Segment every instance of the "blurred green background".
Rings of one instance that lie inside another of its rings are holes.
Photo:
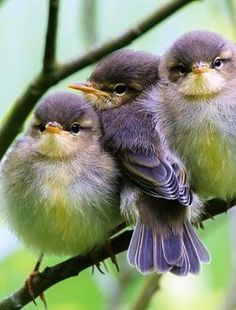
[[[228,215],[222,215],[213,220],[208,220],[205,224],[205,229],[199,232],[202,238],[207,245],[212,255],[212,261],[210,265],[205,265],[200,275],[181,278],[168,274],[162,277],[160,284],[160,288],[152,298],[149,309],[175,310],[196,309],[208,310],[223,309],[236,309],[233,305],[227,305],[229,301],[233,304],[236,297],[232,288],[233,294],[229,295],[236,278],[235,256],[236,244],[232,237],[236,237],[234,224],[235,212],[230,211]],[[0,88],[0,118],[9,110],[11,105],[41,68],[47,17],[48,0],[0,0],[0,55],[1,59]],[[86,51],[91,42],[101,42],[108,39],[132,26],[141,18],[168,1],[142,0],[61,0],[59,25],[58,48],[58,56],[60,61],[67,61]],[[47,291],[46,295],[50,309],[66,309],[70,310],[81,309],[131,309],[139,295],[146,277],[141,276],[127,265],[125,254],[117,256],[121,273],[117,273],[114,266],[108,264],[110,274],[102,275],[96,271],[92,276],[91,269],[81,273],[78,277],[64,281]],[[135,49],[141,49],[160,54],[180,35],[187,31],[195,29],[206,29],[220,33],[229,39],[236,41],[236,1],[230,0],[205,0],[194,2],[185,7],[137,40],[131,46]],[[0,299],[8,295],[21,286],[33,267],[36,257],[17,242],[4,225],[0,222]],[[91,70],[90,66],[58,84],[54,89],[66,89],[67,81],[84,80]],[[43,262],[43,266],[52,265],[60,260],[53,258],[46,258]],[[24,309],[35,309],[35,305],[29,305]],[[39,310],[44,308],[39,301]]]

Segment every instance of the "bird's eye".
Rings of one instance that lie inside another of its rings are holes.
[[[181,76],[184,76],[185,75],[187,71],[184,65],[183,64],[179,64],[176,68],[178,70],[178,74]]]
[[[76,122],[72,124],[70,128],[70,132],[74,134],[78,133],[80,130],[80,125]]]
[[[41,123],[38,127],[38,128],[41,132],[45,131],[46,128],[44,123]]]
[[[127,91],[127,86],[124,84],[116,84],[113,89],[115,94],[119,96],[120,96],[124,95]]]
[[[220,69],[221,68],[223,64],[223,60],[218,57],[213,61],[212,67],[216,69]]]
[[[187,71],[186,66],[181,63],[178,64],[174,66],[170,67],[170,72],[176,76],[178,76],[178,78],[182,76],[186,75]]]

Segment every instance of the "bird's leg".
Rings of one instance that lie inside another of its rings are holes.
[[[104,249],[107,253],[111,259],[112,263],[116,266],[117,271],[119,272],[119,267],[117,262],[116,257],[112,248],[110,240],[109,240],[105,243],[104,248]],[[115,228],[112,232],[111,236],[113,236],[122,232],[127,226],[128,225],[124,222],[123,222]],[[104,261],[103,264],[105,265]]]
[[[105,274],[101,268],[100,266],[100,262],[95,262],[93,266],[92,267],[92,275],[94,272],[94,266],[96,266],[96,267],[100,273]],[[109,273],[109,271],[106,265],[105,261],[101,261],[101,262],[103,265],[107,273]]]
[[[33,270],[33,272],[38,272],[41,264],[42,262],[42,261],[44,254],[42,253],[40,253],[40,255],[37,261]]]
[[[34,294],[32,286],[32,281],[34,277],[39,275],[40,274],[39,269],[44,255],[41,253],[37,261],[33,270],[30,274],[28,278],[25,282],[25,285],[31,297],[34,304],[37,305],[34,296]],[[47,309],[47,305],[46,300],[43,292],[39,296],[43,303],[45,307],[45,309]]]
[[[101,274],[105,274],[101,268],[101,266],[99,265],[101,265],[99,260],[97,258],[97,253],[93,251],[89,253],[89,257],[90,257],[93,263],[92,270],[92,275],[94,272],[94,266],[96,266],[96,267]],[[106,271],[108,271],[108,270],[104,262],[102,260],[102,262],[105,267]]]
[[[103,248],[109,256],[110,257],[113,264],[115,264],[117,270],[119,273],[119,267],[117,262],[116,257],[114,253],[109,239],[104,245]],[[95,251],[91,251],[89,254],[89,256],[94,264],[92,267],[92,273],[94,273],[94,266],[96,266],[96,267],[100,273],[105,274],[102,270],[100,266],[101,265],[99,260],[97,259],[98,255],[99,254]],[[119,225],[112,231],[111,236],[113,236],[119,233],[126,228],[127,224],[124,222],[123,222]],[[106,271],[109,272],[109,271],[104,261],[102,261],[103,266],[104,266]]]
[[[116,257],[113,251],[110,241],[106,241],[108,242],[104,245],[105,252],[106,251],[110,258],[112,262],[116,267],[116,268],[119,273],[119,267],[117,262]]]
[[[103,248],[104,250],[108,255],[111,259],[112,263],[115,264],[117,270],[119,273],[119,269],[117,261],[112,248],[110,241],[109,240],[104,244]],[[102,263],[106,271],[109,272],[107,267],[104,261],[102,261],[100,262],[97,257],[98,257],[98,253],[94,251],[91,251],[89,254],[90,257],[96,267],[100,273],[105,274],[102,270],[100,266],[101,264],[99,263]],[[92,268],[92,274],[94,271],[94,265]]]
[[[195,221],[190,223],[197,229],[202,228],[200,229],[205,229],[204,225],[202,220],[198,220],[200,221]],[[213,216],[212,219],[214,219]]]

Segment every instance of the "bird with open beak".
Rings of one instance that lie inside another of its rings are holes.
[[[147,107],[148,94],[157,83],[159,79],[158,71],[159,57],[142,51],[122,50],[113,53],[100,61],[95,68],[90,77],[88,82],[80,84],[76,83],[69,86],[84,92],[87,99],[97,107],[103,130],[103,142],[107,150],[115,155],[124,177],[124,185],[121,196],[121,210],[125,215],[131,213],[136,219],[136,224],[128,252],[128,261],[142,273],[147,273],[154,270],[159,273],[170,271],[179,275],[185,275],[189,273],[198,273],[200,269],[200,262],[209,262],[208,252],[195,233],[190,223],[191,209],[197,214],[201,213],[202,204],[196,195],[190,190],[189,183],[184,166],[179,158],[169,148],[163,131],[157,124],[155,117]],[[157,96],[154,100],[159,100]]]
[[[194,31],[186,34],[178,39],[162,58],[159,68],[160,80],[160,89],[159,94],[163,99],[159,102],[153,103],[152,109],[166,133],[168,143],[184,162],[191,175],[191,183],[193,188],[200,196],[204,200],[215,198],[223,200],[228,202],[236,197],[236,95],[236,45],[215,33],[204,31]]]
[[[99,119],[92,107],[80,96],[64,92],[57,92],[44,97],[39,103],[36,108],[33,119],[23,135],[17,139],[8,152],[1,166],[1,189],[4,199],[1,205],[2,213],[11,229],[28,247],[44,254],[65,255],[83,255],[102,246],[109,238],[113,230],[121,221],[119,206],[119,174],[112,156],[104,150],[100,142],[101,134]]]

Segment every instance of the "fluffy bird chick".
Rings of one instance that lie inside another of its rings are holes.
[[[125,50],[119,50],[102,59],[96,66],[89,79],[86,83],[80,83],[70,84],[69,87],[83,91],[85,96],[96,107],[101,110],[117,108],[118,107],[127,104],[134,100],[146,89],[157,82],[158,78],[158,71],[159,57],[156,56],[143,51]]]
[[[216,198],[229,201],[236,197],[236,121],[236,46],[217,34],[205,31],[192,31],[179,38],[166,53],[160,62],[160,92],[162,99],[159,103],[155,103],[152,108],[158,119],[162,121],[162,125],[167,134],[167,138],[170,145],[184,162],[191,175],[191,184],[195,191],[205,200]]]
[[[99,62],[87,83],[70,85],[76,89],[82,90],[95,106],[100,109],[99,113],[103,130],[103,141],[107,150],[113,153],[116,157],[126,182],[121,195],[122,199],[122,211],[135,213],[134,209],[130,209],[130,205],[137,205],[138,216],[132,239],[128,251],[128,261],[142,273],[147,273],[154,270],[159,273],[169,271],[181,275],[185,275],[189,273],[198,273],[200,269],[200,262],[209,262],[208,252],[196,235],[189,221],[190,214],[188,206],[194,205],[199,213],[198,209],[202,206],[196,195],[193,195],[189,187],[188,180],[183,164],[180,160],[169,148],[162,130],[158,127],[154,115],[146,108],[148,104],[147,99],[150,89],[158,82],[158,70],[159,58],[153,55],[139,51],[121,50],[110,55]]]
[[[37,106],[31,123],[22,137],[18,138],[8,153],[1,167],[1,185],[5,201],[1,205],[7,222],[14,233],[28,246],[45,254],[64,255],[86,254],[90,250],[95,249],[105,243],[110,236],[112,230],[120,223],[118,185],[118,172],[112,158],[102,147],[100,141],[101,134],[98,116],[90,105],[82,97],[64,92],[58,92],[47,96]]]

